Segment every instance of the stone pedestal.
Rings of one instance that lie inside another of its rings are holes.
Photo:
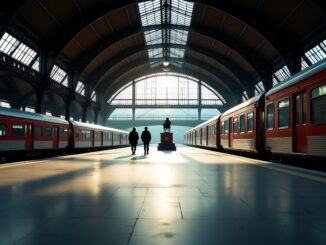
[[[173,142],[173,133],[164,132],[166,133],[161,133],[161,143],[159,143],[158,148],[158,150],[167,151],[176,151],[176,147],[174,143]]]

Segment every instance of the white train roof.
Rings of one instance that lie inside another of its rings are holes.
[[[28,112],[12,109],[0,107],[0,115],[3,116],[7,116],[25,119],[40,121],[45,122],[60,124],[65,125],[69,125],[69,124],[66,120],[56,117],[49,116],[41,114],[36,113]]]
[[[79,127],[83,127],[92,129],[105,130],[114,131],[123,133],[127,133],[129,132],[117,129],[112,128],[99,125],[87,123],[86,123],[72,120],[68,121],[73,125]]]
[[[242,108],[254,103],[258,101],[263,97],[264,93],[260,94],[249,99],[236,106],[235,106],[224,112],[221,116],[225,116],[230,114]]]
[[[272,95],[273,94],[296,83],[308,77],[326,69],[326,61],[324,61],[315,64],[304,70],[299,72],[288,79],[285,80],[276,85],[275,87],[269,90],[266,94],[266,96]]]
[[[222,114],[220,114],[216,116],[210,119],[209,119],[206,121],[202,123],[187,131],[185,133],[191,132],[192,131],[203,126],[212,122],[218,119],[221,115]]]

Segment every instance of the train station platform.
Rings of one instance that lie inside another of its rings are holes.
[[[287,244],[297,244],[326,244],[326,175],[321,173],[195,148],[178,146],[178,152],[158,152],[153,145],[148,156],[144,157],[142,147],[139,147],[135,156],[130,155],[130,149],[126,148],[0,165],[0,244],[34,245],[39,244],[128,244],[133,245],[162,244],[251,244]]]

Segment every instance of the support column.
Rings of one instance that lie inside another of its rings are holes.
[[[43,88],[40,88],[40,90],[39,88],[37,92],[36,90],[36,94],[37,98],[35,112],[38,113],[42,113],[42,104],[44,95],[44,91]]]
[[[270,71],[266,71],[268,72],[264,72],[262,75],[262,80],[265,90],[266,91],[270,90],[273,86],[273,73]]]
[[[287,65],[291,74],[292,75],[293,75],[301,71],[301,55],[299,51],[287,57]]]
[[[136,96],[135,81],[133,81],[132,84],[132,120],[135,121],[135,110],[136,110],[135,108],[136,104],[135,106],[136,102],[135,104]]]
[[[202,96],[201,90],[202,86],[202,82],[200,82],[202,81],[198,82],[198,96],[197,94],[198,100],[198,118],[199,122],[201,120],[202,104],[202,98],[201,94]]]
[[[70,120],[70,110],[71,100],[67,99],[65,102],[65,120]]]

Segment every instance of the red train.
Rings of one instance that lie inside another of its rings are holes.
[[[315,65],[295,75],[289,79],[279,84],[270,90],[265,94],[258,95],[232,108],[220,115],[186,132],[184,138],[184,143],[188,145],[195,145],[225,150],[261,153],[269,152],[276,155],[294,155],[318,157],[326,158],[326,62]]]
[[[20,111],[0,107],[0,157],[5,156],[16,155],[34,152],[65,152],[79,150],[92,150],[116,146],[123,146],[128,144],[128,132],[92,124],[73,121],[67,121],[63,119],[39,114]]]

